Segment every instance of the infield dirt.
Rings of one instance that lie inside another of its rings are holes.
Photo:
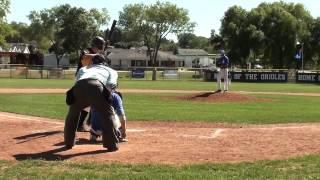
[[[166,122],[144,122],[140,121],[128,122],[128,134],[129,142],[125,143],[121,143],[119,151],[110,153],[103,148],[101,142],[97,143],[92,143],[88,141],[89,133],[85,132],[78,132],[76,145],[70,150],[63,150],[63,124],[62,120],[55,120],[43,118],[6,113],[1,112],[0,115],[0,131],[3,133],[0,137],[0,159],[5,160],[21,160],[32,159],[55,160],[82,161],[109,162],[182,165],[186,164],[203,163],[217,163],[283,159],[310,154],[320,154],[320,124],[291,124],[247,126],[228,124],[200,123],[192,123],[182,122],[178,123]]]
[[[168,164],[177,165],[205,163],[248,162],[260,160],[269,160],[282,159],[311,154],[320,154],[320,123],[298,124],[256,125],[223,124],[211,123],[167,122],[150,122],[137,120],[128,122],[128,136],[129,142],[121,143],[119,151],[110,153],[103,148],[101,142],[95,143],[89,142],[89,132],[77,132],[77,139],[76,144],[72,150],[65,150],[63,147],[63,129],[64,125],[63,120],[42,118],[10,113],[0,112],[0,130],[2,134],[0,137],[0,159],[5,160],[21,160],[32,159],[78,161],[111,162],[129,163],[158,164]],[[190,93],[177,99],[186,101],[243,102],[262,101],[252,96],[247,96],[248,92],[219,94],[211,92],[190,91],[192,92],[174,90],[174,93]],[[66,89],[0,89],[0,93],[64,93]],[[163,93],[163,91],[146,90],[141,93],[159,92]],[[124,92],[135,93],[139,92],[139,90],[124,90]],[[319,94],[308,94],[312,96],[318,96]]]

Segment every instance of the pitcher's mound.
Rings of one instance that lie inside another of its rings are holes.
[[[207,92],[203,93],[193,94],[190,95],[177,97],[181,100],[192,101],[211,102],[255,102],[264,100],[250,95],[248,95],[230,92]]]

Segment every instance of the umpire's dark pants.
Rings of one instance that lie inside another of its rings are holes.
[[[103,145],[104,147],[110,149],[108,150],[113,150],[117,149],[118,142],[119,142],[116,136],[115,130],[113,122],[114,122],[114,118],[111,105],[111,102],[106,99],[111,97],[111,94],[109,90],[105,89],[103,85],[97,80],[93,79],[85,79],[77,82],[73,89],[73,93],[75,97],[75,102],[69,106],[69,111],[65,121],[64,136],[65,146],[68,148],[72,148],[75,142],[75,135],[79,119],[80,111],[84,108],[90,106],[94,107],[101,114],[103,118],[101,123],[103,134],[102,133]]]

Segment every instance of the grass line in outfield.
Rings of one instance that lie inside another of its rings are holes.
[[[90,163],[80,163],[57,161],[50,161],[52,162],[30,160],[18,162],[0,161],[0,179],[84,179],[318,179],[320,176],[320,156],[307,156],[298,158],[280,161],[260,161],[252,163],[218,164],[212,164],[190,165],[180,167],[163,165],[132,165],[116,164]]]
[[[175,80],[169,81],[152,81],[130,80],[120,80],[119,84],[120,88],[127,89],[172,89],[191,90],[210,91],[214,91],[216,88],[216,82],[192,81],[182,81],[184,80],[176,81]],[[320,91],[320,86],[315,84],[305,84],[283,83],[240,83],[236,82],[231,84],[231,90],[236,91],[242,91],[265,92],[284,92],[319,93]],[[0,79],[0,88],[70,88],[74,84],[74,80],[67,80],[45,79]]]
[[[284,123],[295,123],[320,122],[320,106],[316,106],[320,103],[320,97],[289,96],[279,95],[249,95],[264,100],[262,101],[241,103],[235,102],[215,103],[182,101],[174,98],[183,95],[179,94],[124,94],[124,102],[127,115],[129,120],[162,121],[200,121],[226,123],[257,124]],[[0,111],[11,112],[22,114],[60,119],[64,119],[68,108],[65,103],[63,94],[0,94]]]

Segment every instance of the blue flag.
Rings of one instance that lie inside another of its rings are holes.
[[[294,58],[298,60],[300,60],[302,57],[302,49],[298,49],[300,50],[295,54]]]

